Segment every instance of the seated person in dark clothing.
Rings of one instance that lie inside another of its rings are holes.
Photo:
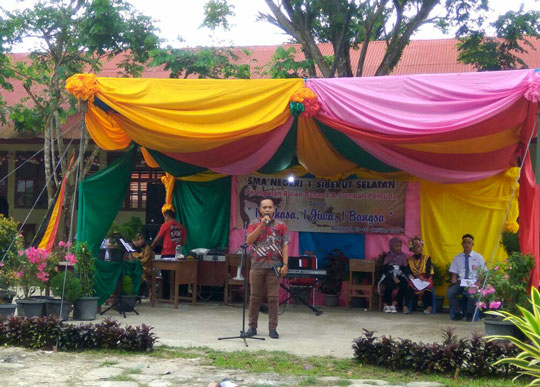
[[[402,242],[397,238],[392,238],[389,243],[390,250],[384,254],[382,270],[382,276],[378,285],[380,295],[380,284],[384,285],[384,292],[383,296],[384,310],[385,313],[397,313],[398,309],[402,310],[404,297],[408,286],[406,277],[404,271],[407,266],[407,256],[402,251]],[[392,301],[392,296],[395,289],[398,290],[397,294]]]

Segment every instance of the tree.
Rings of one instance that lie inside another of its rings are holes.
[[[386,51],[374,75],[388,75],[398,63],[413,34],[423,25],[432,24],[444,30],[450,26],[457,27],[457,36],[461,39],[460,52],[460,59],[468,63],[477,63],[479,68],[485,69],[502,68],[514,68],[519,61],[515,54],[523,51],[523,45],[527,46],[527,41],[522,39],[524,34],[533,35],[538,31],[538,17],[535,12],[527,13],[509,13],[499,19],[494,25],[501,39],[495,40],[486,37],[483,27],[489,4],[489,0],[373,0],[363,1],[341,0],[265,0],[271,13],[260,13],[260,18],[278,26],[300,44],[307,60],[313,61],[323,77],[344,76],[363,76],[368,44],[374,40],[384,40],[386,44]],[[334,59],[329,61],[321,53],[317,43],[329,42],[333,45]],[[350,55],[350,49],[360,49],[360,54],[354,75]],[[444,16],[436,16],[436,6],[445,6]],[[491,62],[495,60],[502,65],[496,68]]]
[[[522,6],[518,12],[511,11],[501,16],[490,25],[496,30],[496,37],[488,37],[485,32],[477,27],[473,29],[472,25],[460,33],[466,36],[458,36],[458,60],[464,63],[471,64],[480,71],[506,70],[520,68],[528,68],[527,64],[517,55],[527,53],[526,47],[534,48],[529,39],[533,37],[540,38],[540,12],[536,11],[524,13]]]
[[[161,49],[155,50],[152,54],[153,59],[150,65],[155,66],[164,65],[164,69],[170,71],[169,78],[187,78],[191,75],[195,75],[201,78],[225,79],[229,78],[246,79],[250,78],[250,66],[246,64],[235,64],[234,62],[239,58],[231,48],[208,47],[177,49],[169,47],[166,49]],[[249,55],[249,52],[244,51],[244,54]]]
[[[165,49],[157,49],[152,52],[152,59],[151,66],[157,66],[164,65],[164,69],[170,71],[170,78],[188,78],[191,74],[201,78],[226,79],[229,78],[246,79],[250,78],[250,66],[246,64],[239,64],[233,63],[240,58],[231,47],[209,47],[187,48],[177,49],[169,46]],[[227,0],[210,0],[205,3],[204,8],[205,17],[200,27],[207,27],[213,31],[220,30],[230,30],[229,18],[235,15],[233,5],[228,4]],[[244,55],[248,56],[251,54],[247,50],[243,50]]]
[[[98,72],[104,59],[120,55],[119,73],[124,76],[137,76],[141,74],[144,64],[149,58],[149,52],[157,47],[159,42],[151,19],[138,13],[132,6],[123,0],[46,0],[38,2],[33,8],[12,12],[0,9],[0,73],[21,81],[28,96],[13,106],[7,107],[7,112],[16,129],[22,131],[43,132],[44,142],[44,160],[49,206],[63,177],[69,173],[65,159],[59,172],[55,168],[56,160],[64,151],[63,134],[61,128],[67,116],[75,112],[76,102],[65,90],[65,81],[69,76],[83,71]],[[32,39],[39,44],[39,48],[30,53],[26,61],[14,62],[6,59],[5,53],[25,39]],[[82,175],[87,173],[97,153],[97,148],[87,160]],[[3,81],[0,74],[0,85],[10,91],[11,85]],[[87,138],[79,158],[83,158],[88,142]]]

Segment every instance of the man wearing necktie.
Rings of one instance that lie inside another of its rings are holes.
[[[471,321],[474,313],[476,298],[472,295],[467,294],[466,290],[468,286],[475,283],[477,279],[478,269],[485,268],[485,261],[482,255],[472,250],[474,243],[474,237],[470,234],[466,234],[462,236],[462,242],[463,252],[455,256],[452,261],[449,271],[451,275],[451,284],[447,292],[447,297],[449,301],[453,315],[450,316],[452,320],[461,320],[466,316],[468,321]],[[467,307],[466,311],[462,311],[461,300],[457,297],[460,295],[467,298]]]

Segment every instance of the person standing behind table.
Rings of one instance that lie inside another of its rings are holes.
[[[485,267],[485,261],[482,255],[472,250],[474,243],[474,237],[470,234],[466,234],[462,236],[462,242],[463,252],[455,256],[452,261],[449,271],[451,275],[451,284],[447,292],[447,297],[454,315],[452,319],[456,321],[463,319],[464,315],[462,312],[461,301],[458,296],[463,294],[465,288],[472,284],[475,284],[478,277],[478,270]],[[476,298],[474,295],[468,295],[468,300],[466,313],[467,321],[471,321],[474,313]]]
[[[407,266],[407,258],[406,254],[402,252],[402,241],[395,237],[390,240],[389,244],[390,250],[384,254],[384,259],[382,269],[382,276],[378,284],[378,288],[380,289],[380,284],[384,284],[384,291],[383,300],[384,306],[383,311],[386,313],[397,313],[399,309],[403,307],[403,300],[407,290],[407,279],[403,271]],[[392,295],[395,288],[399,289],[396,297],[392,301]]]
[[[186,228],[180,223],[175,220],[175,213],[171,210],[166,210],[163,214],[165,222],[161,226],[158,234],[151,245],[152,250],[162,239],[163,242],[161,254],[161,258],[174,258],[176,253],[176,247],[185,245],[187,234]],[[169,271],[165,270],[162,273],[162,277],[163,285],[162,283],[163,298],[166,299],[170,298],[170,292]]]
[[[264,300],[265,293],[268,304],[269,314],[269,337],[277,340],[279,336],[277,331],[279,300],[279,286],[280,280],[273,267],[282,263],[281,273],[284,277],[288,271],[288,243],[289,243],[287,226],[281,221],[274,218],[275,206],[271,197],[260,200],[259,207],[260,217],[248,226],[246,241],[247,245],[253,245],[251,252],[251,269],[249,274],[251,290],[249,312],[249,329],[246,333],[247,338],[256,335],[258,322],[259,309]]]
[[[142,278],[141,289],[139,293],[140,296],[147,297],[149,296],[149,291],[151,282],[152,274],[152,262],[154,259],[154,253],[151,247],[146,242],[143,234],[138,233],[133,243],[134,248],[135,252],[132,253],[132,257],[139,260],[143,269]]]

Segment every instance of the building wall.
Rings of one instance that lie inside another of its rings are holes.
[[[8,162],[7,193],[6,199],[9,205],[9,216],[13,218],[22,225],[24,221],[27,228],[25,231],[33,227],[36,233],[47,213],[47,209],[16,208],[16,172],[14,172],[16,167],[16,156],[17,152],[36,152],[42,149],[43,145],[34,141],[28,142],[23,141],[19,142],[10,141],[9,143],[0,142],[0,154],[6,151],[9,156]],[[116,223],[120,224],[128,220],[133,216],[140,217],[144,224],[146,213],[144,210],[121,210],[115,220]],[[98,156],[99,164],[99,169],[103,169],[107,164],[107,153],[101,150]],[[66,220],[62,219],[58,230],[63,230],[64,224]],[[27,242],[32,239],[32,235],[24,235]],[[75,212],[74,223],[76,228],[77,217],[76,219],[77,212]],[[47,195],[46,189],[43,195]],[[67,154],[71,154],[70,149]],[[0,176],[1,180],[5,176]],[[42,186],[37,188],[41,190]]]

